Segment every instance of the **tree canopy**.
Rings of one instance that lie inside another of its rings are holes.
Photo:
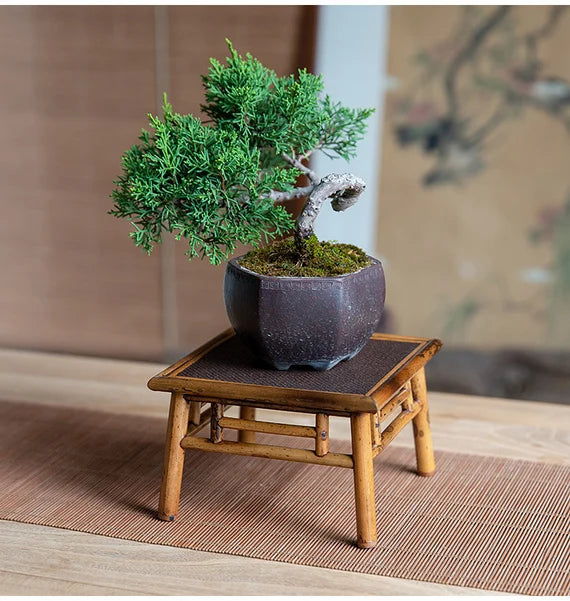
[[[332,101],[323,92],[323,79],[302,69],[295,75],[279,77],[250,54],[240,56],[228,40],[230,54],[225,65],[212,58],[208,74],[202,77],[206,103],[201,107],[208,120],[203,122],[196,116],[177,114],[164,95],[162,118],[148,114],[151,132],[143,130],[137,143],[124,153],[122,159],[123,172],[114,183],[112,215],[128,219],[136,229],[130,234],[136,245],[150,253],[166,231],[188,241],[187,257],[206,257],[215,265],[230,257],[239,243],[257,245],[294,229],[294,220],[284,207],[277,203],[309,194],[321,180],[302,162],[318,149],[333,157],[352,158],[373,109],[350,109]],[[311,184],[303,188],[294,187],[301,172],[308,176]]]

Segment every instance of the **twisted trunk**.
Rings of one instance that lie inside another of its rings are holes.
[[[344,211],[357,202],[358,198],[365,188],[365,184],[363,180],[349,173],[343,174],[331,174],[326,176],[315,185],[296,221],[295,238],[299,250],[303,249],[305,243],[313,233],[314,222],[324,202],[330,200],[334,211]]]

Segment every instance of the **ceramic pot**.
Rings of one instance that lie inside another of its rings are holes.
[[[362,349],[375,329],[383,312],[385,297],[385,279],[381,262],[371,257],[372,264],[354,273],[331,277],[281,277],[261,275],[240,266],[239,257],[228,262],[224,282],[224,297],[229,320],[237,334],[262,361],[279,370],[285,370],[292,366],[310,366],[318,370],[328,370],[343,360],[352,358]]]

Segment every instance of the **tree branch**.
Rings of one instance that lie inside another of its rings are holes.
[[[560,112],[529,96],[519,94],[513,91],[513,96],[515,96],[518,102],[528,105],[543,112],[560,121],[564,126],[570,135],[570,117],[561,112]]]
[[[308,185],[310,186],[300,187],[296,188],[290,192],[285,192],[273,191],[266,197],[270,198],[276,202],[284,202],[293,200],[298,199],[304,197],[308,195],[312,192],[316,185]]]
[[[510,107],[509,100],[505,99],[488,119],[485,123],[484,123],[472,134],[469,137],[468,143],[471,145],[477,145],[487,136],[508,116]]]
[[[487,36],[509,12],[511,6],[501,6],[494,10],[477,30],[473,34],[462,49],[458,53],[453,60],[447,70],[444,81],[444,88],[446,93],[448,104],[448,115],[453,120],[457,120],[458,103],[456,95],[456,78],[462,65],[474,56],[476,52]]]
[[[542,26],[535,30],[528,33],[524,36],[524,41],[527,57],[527,62],[534,66],[538,66],[538,60],[537,56],[538,52],[538,42],[542,39],[550,35],[558,24],[560,16],[567,7],[568,6],[552,6],[546,21]]]
[[[316,173],[306,166],[298,159],[290,156],[283,152],[282,158],[291,165],[295,167],[304,173],[309,179],[315,185],[319,183],[319,179]],[[310,155],[306,155],[302,158],[306,158]]]

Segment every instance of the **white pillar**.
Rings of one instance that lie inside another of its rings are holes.
[[[389,10],[387,6],[348,6],[320,5],[318,17],[315,72],[323,75],[325,90],[333,100],[351,108],[376,107],[376,112],[369,118],[367,132],[357,149],[358,155],[348,163],[341,158],[332,160],[318,151],[312,158],[311,167],[321,176],[334,172],[340,173],[349,171],[365,180],[367,187],[356,205],[341,213],[334,212],[329,203],[321,209],[315,224],[315,234],[322,240],[333,240],[355,244],[370,254],[375,255],[380,161],[381,135],[385,89]]]

